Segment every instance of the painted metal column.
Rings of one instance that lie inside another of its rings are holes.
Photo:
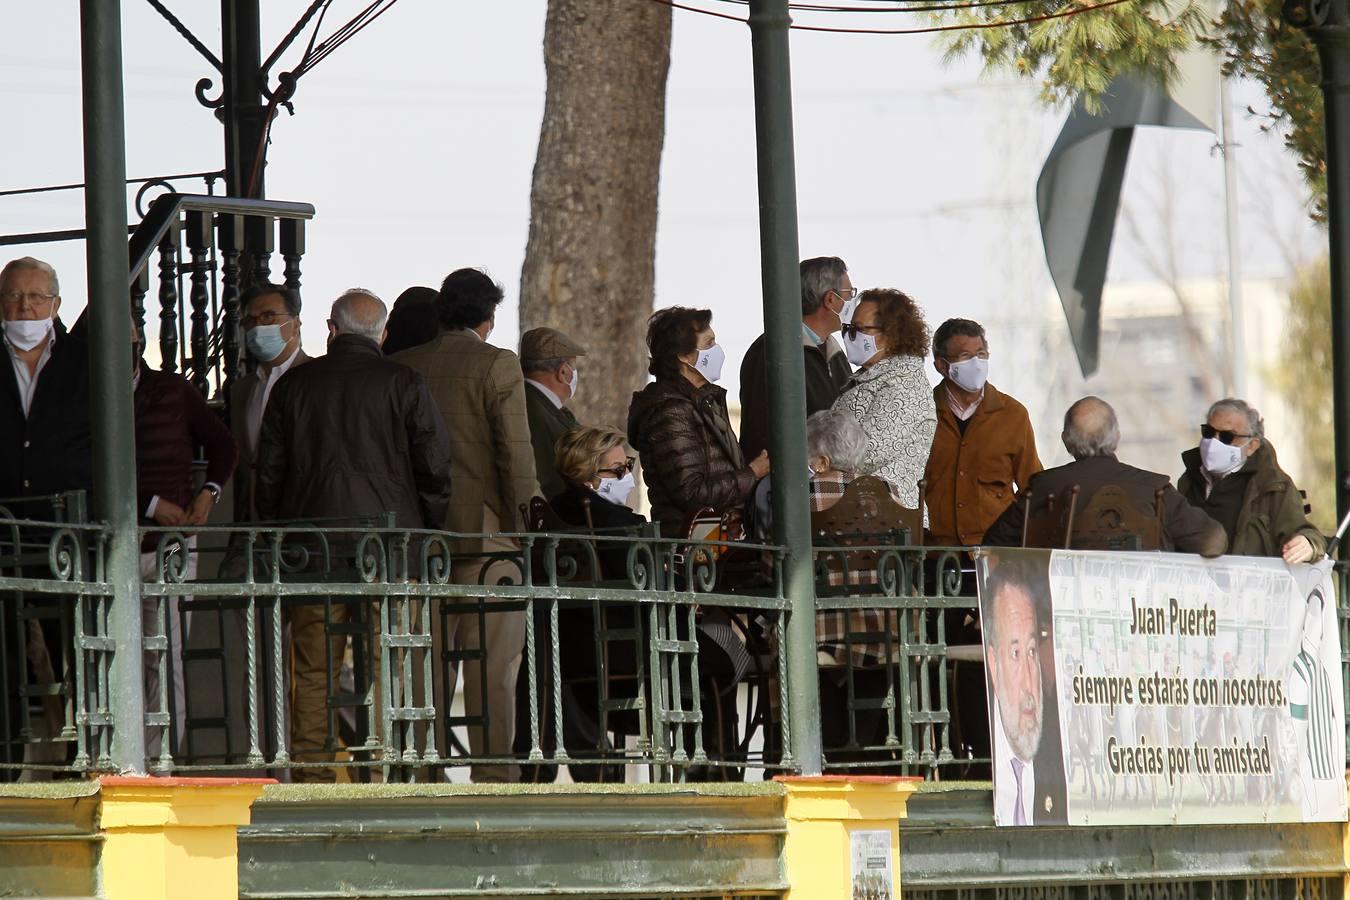
[[[259,0],[221,0],[223,92],[221,112],[224,120],[226,193],[232,197],[264,198],[265,166],[259,161],[251,193],[249,189],[250,177],[260,154],[265,158],[266,148],[261,146],[266,114],[262,91]]]
[[[791,743],[785,750],[805,775],[819,774],[822,766],[815,623],[815,603],[807,479],[804,368],[790,65],[788,0],[751,0],[749,20],[752,43],[757,147],[763,301],[770,403],[770,455],[773,471],[774,541],[789,548],[784,575],[793,615],[786,633]]]
[[[138,520],[136,505],[129,277],[120,0],[81,0],[82,77],[90,371],[94,457],[95,518],[109,523],[113,531],[107,557],[107,576],[113,591],[109,629],[117,647],[111,665],[109,692],[114,720],[111,754],[114,765],[123,772],[144,772],[145,761]]]
[[[1325,119],[1325,144],[1331,289],[1332,363],[1337,513],[1339,519],[1350,512],[1350,488],[1346,487],[1350,471],[1350,280],[1350,173],[1350,0],[1287,0],[1283,12],[1287,22],[1306,30],[1318,50],[1321,63]]]

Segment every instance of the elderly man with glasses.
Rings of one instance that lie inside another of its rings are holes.
[[[87,345],[69,336],[58,320],[61,301],[57,272],[47,263],[29,256],[10,261],[0,271],[0,319],[7,362],[0,362],[0,498],[45,497],[63,492],[92,489],[92,466]],[[11,698],[17,698],[19,667],[24,664],[15,605],[8,597],[0,598],[3,616],[4,693]],[[38,680],[52,680],[63,670],[63,650],[57,619],[47,617],[39,620],[47,639],[30,641],[27,656],[52,670]],[[26,708],[23,703],[10,702],[6,718],[0,722],[0,762],[21,761],[24,749],[17,734]],[[50,521],[56,514],[48,502],[5,502],[7,510],[21,518]],[[9,776],[0,771],[0,781]]]
[[[1178,490],[1185,498],[1224,527],[1232,555],[1281,557],[1289,564],[1312,561],[1325,554],[1326,537],[1306,519],[1303,497],[1289,475],[1280,468],[1274,448],[1264,436],[1263,421],[1257,411],[1241,399],[1227,398],[1212,404],[1201,430],[1200,444],[1181,454],[1186,469],[1178,481]]]
[[[831,408],[851,376],[852,370],[840,344],[832,336],[839,331],[858,292],[851,282],[846,264],[839,257],[820,257],[803,260],[800,264],[806,415]],[[740,371],[740,443],[744,459],[753,460],[768,448],[770,415],[765,337],[761,335],[752,342],[743,359]]]
[[[9,365],[0,365],[0,498],[47,495],[92,487],[87,347],[67,334],[58,318],[61,302],[57,273],[48,263],[29,257],[13,260],[0,269],[0,313]],[[37,509],[27,509],[28,518],[41,518]]]

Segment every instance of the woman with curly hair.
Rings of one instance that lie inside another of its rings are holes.
[[[922,312],[912,298],[897,289],[872,289],[862,292],[850,322],[841,328],[849,361],[859,367],[833,407],[852,413],[868,436],[862,471],[878,476],[899,488],[901,500],[907,507],[919,507],[918,483],[923,477],[937,422],[932,389],[925,374],[924,360],[929,348],[929,333]]]

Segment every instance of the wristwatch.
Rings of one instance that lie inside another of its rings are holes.
[[[207,483],[204,484],[202,489],[210,493],[214,503],[219,503],[221,496],[221,489],[213,483]]]

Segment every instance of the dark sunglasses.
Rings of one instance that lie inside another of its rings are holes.
[[[636,463],[636,458],[631,456],[626,458],[624,463],[605,468],[598,469],[596,473],[612,474],[618,477],[633,471]]]
[[[854,340],[859,332],[870,334],[878,334],[883,329],[879,326],[873,325],[858,325],[851,323],[845,323],[841,325],[841,331],[844,337],[850,340]]]
[[[1229,430],[1217,430],[1207,424],[1202,424],[1200,427],[1202,438],[1207,439],[1212,439],[1216,437],[1225,445],[1232,445],[1237,438],[1251,438],[1251,434],[1237,432]]]

